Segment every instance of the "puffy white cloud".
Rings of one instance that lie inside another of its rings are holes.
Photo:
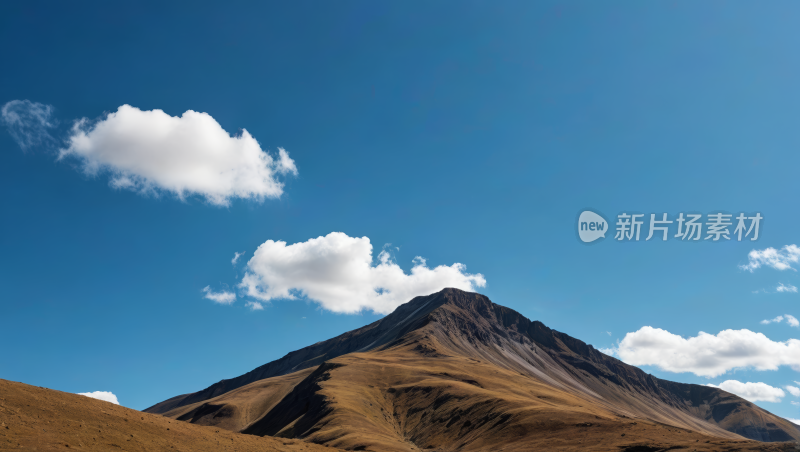
[[[258,142],[245,130],[238,136],[231,136],[208,114],[189,110],[179,117],[171,116],[161,110],[144,111],[128,105],[123,105],[103,119],[93,123],[85,119],[78,121],[74,126],[66,148],[61,150],[59,158],[76,157],[82,162],[85,172],[89,174],[107,171],[111,174],[111,185],[116,188],[152,193],[169,192],[183,199],[188,195],[195,194],[205,197],[212,204],[227,205],[232,197],[259,200],[281,197],[284,185],[276,178],[277,174],[297,174],[297,167],[282,147],[277,160],[262,150]]]
[[[752,250],[748,255],[749,262],[745,265],[741,265],[740,268],[751,272],[763,266],[768,266],[778,270],[794,269],[791,264],[800,262],[800,247],[793,244],[785,246],[779,250],[770,247],[762,250]]]
[[[236,264],[241,257],[245,254],[245,252],[239,253],[240,252],[235,252],[234,256],[231,261],[232,265],[236,265]]]
[[[234,302],[236,298],[236,293],[227,291],[217,292],[213,292],[209,285],[201,289],[204,294],[204,298],[208,299],[220,304],[230,304]]]
[[[398,306],[416,296],[431,294],[448,287],[472,291],[487,284],[482,274],[467,274],[465,265],[458,263],[448,266],[428,267],[424,258],[415,257],[410,274],[406,274],[391,258],[386,251],[380,252],[377,265],[373,266],[373,248],[368,237],[350,237],[340,232],[333,232],[326,236],[290,245],[285,242],[269,240],[259,246],[247,265],[247,270],[240,284],[249,296],[262,301],[277,299],[294,299],[303,295],[317,302],[325,309],[340,313],[355,313],[368,310],[383,314],[391,312]]]
[[[800,388],[794,386],[788,385],[784,387],[792,396],[796,397],[800,397]]]
[[[769,402],[780,402],[785,395],[784,391],[779,388],[773,387],[762,382],[748,382],[744,383],[736,380],[726,380],[718,386],[709,383],[707,386],[716,387],[728,392],[739,396],[749,401],[754,402],[762,401]]]
[[[80,393],[77,394],[85,396],[92,398],[108,402],[119,405],[118,399],[113,393],[105,391],[94,391],[96,392]]]
[[[800,321],[792,315],[786,314],[782,316],[778,316],[773,319],[763,320],[760,322],[761,324],[780,323],[784,320],[786,320],[787,324],[793,327],[800,327]]]
[[[49,131],[56,125],[52,118],[53,110],[52,106],[26,100],[12,100],[3,105],[0,109],[0,118],[12,137],[23,150],[42,145],[51,145],[56,143]]]
[[[791,284],[785,285],[781,283],[780,282],[778,286],[776,289],[777,292],[788,292],[797,293],[798,291],[797,287],[795,286],[789,285]]]
[[[800,419],[786,418],[785,419],[795,424],[800,425]]]
[[[740,330],[725,330],[715,335],[701,332],[695,337],[685,338],[662,329],[646,326],[635,332],[628,333],[618,346],[618,355],[624,362],[634,365],[651,365],[670,372],[691,372],[699,376],[716,377],[736,368],[752,368],[758,370],[776,370],[781,366],[789,366],[800,372],[800,340],[790,339],[784,342],[770,340],[763,334],[744,329]]]

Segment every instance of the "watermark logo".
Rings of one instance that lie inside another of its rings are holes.
[[[605,238],[605,235],[608,229],[608,223],[600,215],[588,210],[581,213],[578,220],[578,233],[580,240],[586,243],[594,242],[600,238]]]
[[[736,241],[755,241],[759,240],[761,223],[764,217],[758,212],[747,214],[741,211],[736,217],[733,213],[719,212],[706,214],[681,212],[673,216],[667,213],[651,214],[623,212],[617,215],[615,224],[610,225],[602,216],[590,210],[583,210],[578,217],[578,238],[585,243],[591,243],[606,237],[606,232],[614,232],[613,241],[666,241],[670,240],[692,242],[708,241],[713,242]],[[608,231],[613,227],[615,231]]]

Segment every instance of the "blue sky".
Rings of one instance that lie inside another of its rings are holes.
[[[475,288],[495,301],[600,348],[613,347],[628,334],[648,325],[687,338],[728,329],[761,332],[773,343],[800,337],[800,329],[785,323],[760,324],[779,315],[800,315],[798,292],[776,292],[777,285],[800,286],[797,268],[742,270],[751,251],[797,244],[800,214],[795,207],[800,150],[800,62],[797,3],[679,2],[421,2],[163,3],[139,4],[7,2],[0,4],[0,104],[20,99],[51,106],[51,141],[23,150],[7,130],[0,134],[0,288],[0,340],[4,345],[0,378],[72,392],[112,391],[123,405],[138,409],[248,371],[291,351],[377,320],[381,315],[367,309],[355,314],[337,313],[306,297],[266,300],[246,296],[240,285],[257,248],[269,240],[298,244],[339,231],[350,238],[369,237],[374,267],[382,249],[408,276],[416,256],[425,257],[428,268],[465,264],[462,274],[482,274],[486,285]],[[113,185],[114,171],[84,172],[87,158],[76,152],[58,159],[76,119],[98,125],[124,105],[177,117],[189,110],[206,113],[231,135],[246,130],[277,163],[280,147],[293,159],[298,175],[272,170],[283,192],[258,199],[233,196],[217,203],[198,193],[180,197],[157,187],[145,193]],[[576,217],[586,207],[602,213],[613,224],[619,212],[664,213],[760,212],[763,218],[758,242],[601,241],[589,247],[576,240]],[[713,377],[642,366],[660,378],[692,383],[761,382],[780,389],[800,378],[788,359],[775,370],[738,369]],[[786,392],[779,402],[757,402],[778,415],[800,419],[799,399]],[[236,301],[225,306],[203,297],[203,287],[237,293]],[[235,252],[247,252],[236,265],[230,264]]]

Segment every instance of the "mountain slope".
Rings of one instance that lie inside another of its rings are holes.
[[[332,449],[296,440],[265,438],[239,434],[220,429],[179,422],[160,416],[148,414],[84,396],[56,391],[0,379],[0,451],[12,450],[53,451],[71,450],[102,451],[116,450],[135,451],[195,451],[292,452],[331,451]]]
[[[626,436],[612,437],[623,445],[669,439],[673,444],[695,435],[739,441],[744,437],[764,441],[800,440],[800,431],[795,425],[721,389],[663,381],[597,351],[585,343],[526,318],[513,310],[494,304],[482,295],[448,289],[427,297],[418,297],[378,322],[293,353],[235,379],[222,381],[203,391],[171,399],[146,410],[182,420],[254,434],[294,437],[347,449],[410,450],[433,447],[442,450],[484,450],[486,441],[513,449],[530,447],[533,440],[566,441],[578,448],[577,438],[595,438],[623,428]],[[604,428],[576,427],[587,424]]]

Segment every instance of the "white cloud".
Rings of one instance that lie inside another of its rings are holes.
[[[78,393],[78,395],[81,395],[119,405],[118,399],[113,393],[105,391],[96,391],[94,392],[82,393]]]
[[[245,305],[251,309],[251,310],[255,311],[264,309],[262,304],[260,302],[256,301],[248,301]]]
[[[791,284],[785,285],[781,283],[780,282],[778,286],[776,289],[777,292],[788,292],[797,293],[798,291],[797,287],[790,285]]]
[[[416,296],[431,294],[448,287],[472,291],[487,284],[482,274],[467,274],[465,265],[457,263],[450,266],[428,267],[424,258],[418,257],[414,259],[410,274],[406,274],[391,258],[385,250],[378,255],[379,264],[372,266],[373,248],[368,237],[350,237],[340,232],[333,232],[326,236],[290,245],[285,242],[269,240],[259,246],[247,265],[247,271],[239,286],[247,290],[247,295],[262,301],[277,299],[295,299],[299,296],[304,295],[317,302],[325,309],[340,313],[355,313],[368,310],[383,314],[391,312],[398,306]]]
[[[795,406],[800,406],[800,402],[796,401],[790,401],[791,404]]]
[[[763,320],[760,322],[761,324],[780,323],[784,320],[786,320],[787,324],[792,327],[800,327],[800,321],[792,315],[786,314],[782,316],[778,316],[773,319]]]
[[[618,351],[616,348],[610,347],[608,348],[600,348],[597,350],[609,356],[613,356],[617,355]]]
[[[52,145],[55,141],[48,130],[56,126],[55,122],[52,118],[53,108],[52,106],[26,100],[12,100],[3,105],[0,111],[0,118],[12,137],[23,150],[42,145]]]
[[[239,253],[240,252],[235,252],[234,256],[231,261],[232,265],[236,265],[236,264],[241,257],[245,254],[245,252]]]
[[[707,386],[719,388],[725,391],[739,396],[749,401],[754,402],[762,401],[769,402],[780,402],[785,395],[784,391],[779,388],[773,387],[762,382],[748,382],[744,383],[736,380],[726,380],[718,386],[711,384],[705,385]]]
[[[792,396],[796,397],[800,397],[800,388],[794,386],[788,385],[784,387]]]
[[[695,337],[684,338],[662,329],[646,326],[635,332],[628,333],[618,346],[618,355],[624,362],[634,365],[651,365],[670,372],[691,372],[699,376],[716,377],[736,368],[752,368],[758,370],[776,370],[781,366],[789,366],[800,372],[800,340],[790,339],[784,342],[772,341],[763,334],[744,329],[740,330],[725,330],[715,335],[701,332]]]
[[[795,424],[800,425],[800,419],[786,418],[785,419]]]
[[[612,333],[608,331],[606,333],[610,336],[612,336]]]
[[[238,136],[231,136],[208,114],[189,110],[179,117],[171,116],[161,110],[144,111],[128,105],[124,105],[93,124],[85,119],[75,122],[66,150],[62,148],[59,159],[71,156],[80,159],[86,173],[93,175],[105,170],[110,173],[112,187],[147,193],[169,192],[183,199],[188,195],[196,194],[202,196],[214,205],[228,205],[231,198],[254,199],[260,201],[266,198],[279,198],[283,192],[283,184],[276,178],[277,174],[297,174],[296,166],[284,149],[280,148],[277,161],[260,147],[259,143],[245,130]]]
[[[778,270],[794,269],[790,264],[800,262],[800,247],[794,244],[785,246],[779,250],[770,247],[762,250],[753,250],[748,254],[749,264],[739,266],[742,270],[746,270],[751,272],[763,266],[768,266]]]
[[[236,298],[236,294],[233,292],[224,291],[220,292],[213,292],[209,286],[205,286],[201,291],[205,293],[204,298],[208,299],[220,304],[230,304],[234,302]]]

